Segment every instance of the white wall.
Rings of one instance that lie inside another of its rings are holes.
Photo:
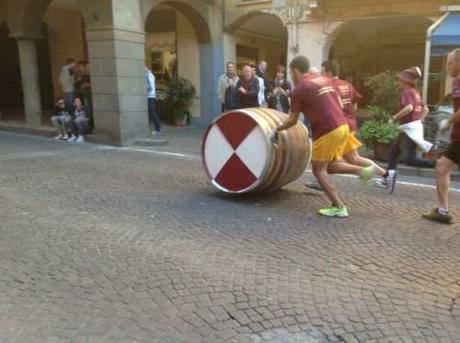
[[[43,20],[48,26],[51,65],[54,91],[54,96],[63,95],[63,91],[59,83],[59,76],[61,68],[66,62],[66,58],[73,58],[78,61],[84,59],[84,43],[81,17],[80,12],[75,10],[58,8],[49,6],[45,14]]]
[[[235,63],[236,63],[236,57],[237,59],[236,52],[236,47],[237,41],[236,37],[233,36],[225,33],[223,37],[224,45],[224,54],[225,62],[231,61]]]
[[[252,37],[246,35],[224,34],[224,49],[225,61],[232,61],[236,63],[237,56],[236,55],[236,45],[242,45],[255,48],[258,50],[258,57],[259,61],[266,60],[268,64],[268,76],[271,77],[275,74],[276,67],[280,64],[281,56],[286,53],[287,42],[276,41],[274,40],[269,40],[254,36]],[[286,65],[286,60],[281,63]]]

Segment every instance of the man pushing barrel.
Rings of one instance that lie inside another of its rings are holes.
[[[366,184],[373,178],[376,171],[375,166],[363,167],[350,164],[342,160],[344,154],[349,143],[350,136],[348,124],[343,112],[343,105],[331,79],[309,73],[309,62],[306,56],[299,55],[293,59],[289,66],[291,75],[294,82],[295,88],[291,96],[291,112],[288,118],[275,129],[271,137],[272,141],[276,141],[279,131],[288,129],[296,124],[301,111],[311,123],[313,131],[312,168],[314,174],[321,186],[332,202],[332,206],[318,210],[322,216],[344,218],[349,216],[348,211],[341,197],[329,179],[327,174],[354,174],[360,176]]]

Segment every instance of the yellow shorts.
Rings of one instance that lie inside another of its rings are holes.
[[[362,144],[358,139],[355,132],[350,132],[348,139],[347,145],[345,149],[344,154],[345,155],[355,150],[359,149],[362,145]]]
[[[340,126],[326,134],[322,136],[313,143],[312,154],[312,161],[317,162],[330,162],[341,159],[343,157],[345,149],[348,143],[350,133],[349,132],[349,128],[347,124]]]

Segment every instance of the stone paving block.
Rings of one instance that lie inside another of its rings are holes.
[[[398,184],[397,193],[390,197],[373,190],[364,194],[356,180],[335,178],[349,205],[351,217],[343,221],[316,217],[316,210],[328,202],[323,196],[304,193],[303,182],[310,174],[278,192],[252,198],[235,198],[219,194],[209,187],[199,160],[116,149],[105,150],[82,147],[70,154],[56,142],[14,138],[14,145],[26,150],[51,149],[53,153],[20,155],[9,154],[0,164],[0,259],[0,335],[5,340],[31,343],[85,338],[84,334],[97,342],[149,341],[153,336],[160,342],[240,342],[263,338],[264,333],[282,332],[285,337],[315,341],[346,342],[458,342],[458,307],[454,301],[460,292],[458,284],[460,228],[457,224],[447,227],[425,222],[418,215],[434,198],[426,188]],[[6,145],[11,151],[13,143],[3,140],[0,132],[0,160]],[[453,213],[459,212],[460,195],[453,193]]]

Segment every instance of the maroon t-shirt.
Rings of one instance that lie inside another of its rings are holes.
[[[459,109],[460,111],[460,75],[458,75],[458,76],[454,78],[453,83],[452,93],[452,97],[454,108],[454,113],[456,113]],[[457,122],[453,127],[451,137],[451,141],[453,142],[460,143],[460,122]]]
[[[344,115],[340,98],[331,79],[320,76],[318,77],[305,74],[293,91],[291,97],[291,111],[294,113],[302,112],[306,118],[310,121],[313,132],[313,139],[315,140],[342,125],[347,124],[347,121]]]
[[[400,110],[401,110],[408,105],[413,105],[413,111],[407,115],[399,119],[399,124],[404,124],[419,120],[421,120],[423,115],[424,105],[423,101],[421,97],[415,88],[409,88],[402,91],[400,99]]]
[[[339,94],[342,101],[343,107],[343,111],[347,120],[351,132],[356,132],[358,128],[357,121],[355,114],[355,105],[362,97],[360,93],[347,81],[336,78],[337,79],[333,79],[336,89]]]

